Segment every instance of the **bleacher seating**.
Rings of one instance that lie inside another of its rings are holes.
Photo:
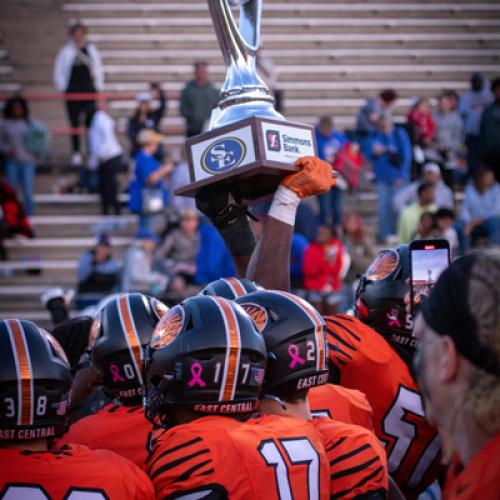
[[[279,70],[279,87],[285,91],[285,115],[292,120],[313,123],[319,114],[332,113],[339,127],[352,127],[356,111],[364,99],[388,87],[396,88],[401,95],[395,114],[403,118],[412,96],[435,97],[441,90],[452,88],[462,92],[467,88],[469,73],[482,70],[489,78],[500,73],[500,5],[497,1],[467,2],[451,0],[385,3],[375,0],[346,2],[331,0],[292,1],[264,0],[262,35],[264,48]],[[140,0],[117,2],[46,0],[24,0],[20,2],[0,2],[0,31],[5,35],[0,40],[0,94],[23,90],[28,94],[52,92],[52,66],[56,51],[66,40],[66,25],[72,19],[80,19],[89,26],[91,39],[101,50],[105,66],[107,92],[134,93],[147,88],[149,81],[160,80],[171,96],[167,115],[162,124],[170,148],[180,147],[183,141],[183,119],[179,116],[177,96],[184,82],[191,77],[193,59],[206,58],[211,64],[210,72],[216,82],[221,84],[225,71],[205,1],[155,2]],[[0,263],[0,310],[2,315],[22,312],[27,318],[47,320],[39,302],[39,293],[51,284],[73,285],[77,256],[93,242],[92,227],[99,222],[97,197],[89,195],[58,195],[56,186],[60,172],[68,157],[69,141],[65,135],[58,135],[66,123],[63,102],[38,100],[32,103],[33,114],[58,133],[54,136],[51,160],[57,167],[54,173],[37,177],[36,216],[32,219],[38,238],[30,241],[12,241],[7,245],[12,262]],[[127,215],[122,217],[114,240],[119,254],[123,253],[135,228],[134,218]],[[135,104],[129,99],[109,102],[109,108],[122,129]],[[373,221],[374,197],[368,192],[358,203],[369,221]],[[26,274],[30,269],[41,269],[42,275]]]

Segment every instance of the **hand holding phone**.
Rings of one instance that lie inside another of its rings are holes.
[[[429,295],[439,276],[450,264],[450,248],[448,240],[440,239],[422,239],[411,242],[409,247],[410,253],[410,294],[412,314],[415,315],[420,305]]]

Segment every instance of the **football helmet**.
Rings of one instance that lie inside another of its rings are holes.
[[[281,398],[294,392],[327,383],[329,378],[328,365],[328,348],[325,336],[325,323],[320,314],[307,302],[291,293],[278,291],[258,291],[236,300],[254,321],[258,330],[262,333],[266,344],[268,360],[263,390],[264,394],[277,396]]]
[[[244,278],[222,278],[209,283],[198,293],[202,295],[217,296],[232,300],[236,299],[245,295],[261,289],[263,289],[252,281]]]
[[[128,293],[115,296],[109,301],[95,318],[91,328],[89,346],[91,361],[96,370],[102,377],[104,390],[111,396],[117,398],[127,405],[141,404],[143,394],[142,361],[142,349],[149,343],[152,333],[160,318],[169,309],[163,303],[154,298],[138,293]]]
[[[406,362],[410,361],[414,354],[417,340],[412,336],[412,318],[405,305],[405,296],[409,293],[410,263],[408,245],[401,245],[394,249],[385,249],[380,251],[364,275],[360,278],[356,292],[355,315],[359,319],[385,337],[388,342],[392,345]]]
[[[171,407],[183,407],[202,414],[251,414],[257,406],[263,381],[266,362],[266,349],[263,339],[250,318],[237,304],[224,298],[197,295],[170,309],[157,325],[145,354],[146,418],[159,425],[166,426]]]
[[[0,372],[0,441],[15,441],[51,438],[61,435],[67,430],[69,423],[68,415],[72,382],[71,371],[65,353],[55,338],[32,322],[14,319],[0,320],[0,351],[1,355]]]

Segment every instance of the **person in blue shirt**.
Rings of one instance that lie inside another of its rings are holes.
[[[164,180],[165,176],[169,174],[173,168],[172,163],[166,163],[162,165],[154,156],[162,140],[162,136],[153,130],[149,129],[143,129],[138,133],[137,140],[140,148],[135,157],[135,167],[133,176],[129,184],[129,192],[130,196],[129,207],[131,212],[138,214],[139,218],[139,226],[138,231],[151,232],[154,230],[153,226],[155,214],[161,213],[168,204],[168,190]]]
[[[290,265],[290,273],[292,289],[299,289],[303,287],[303,258],[306,250],[309,245],[309,242],[306,237],[301,234],[294,232],[292,239]]]
[[[347,141],[347,137],[341,132],[334,130],[334,124],[333,119],[329,116],[322,116],[315,129],[315,132],[319,158],[333,164],[336,156],[338,152]],[[320,224],[327,224],[331,221],[334,225],[340,224],[342,216],[342,192],[338,187],[333,187],[328,193],[318,196],[320,211]]]
[[[236,269],[234,265],[233,260],[222,238],[216,228],[205,219],[202,219],[199,227],[200,243],[200,247],[196,261],[196,272],[194,280],[196,284],[206,284],[217,279],[236,276]]]
[[[394,126],[392,119],[389,115],[384,115],[380,118],[378,130],[370,135],[365,142],[364,147],[365,156],[369,159],[373,167],[377,192],[379,224],[378,237],[379,243],[385,243],[388,237],[396,232],[396,214],[393,208],[393,199],[398,189],[410,181],[412,154],[411,143],[407,133],[403,128]]]

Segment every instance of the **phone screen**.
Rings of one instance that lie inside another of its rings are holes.
[[[449,265],[450,259],[449,247],[442,244],[430,243],[425,243],[421,241],[417,248],[410,246],[411,272],[411,301],[414,312],[425,299],[427,298],[440,275]]]

